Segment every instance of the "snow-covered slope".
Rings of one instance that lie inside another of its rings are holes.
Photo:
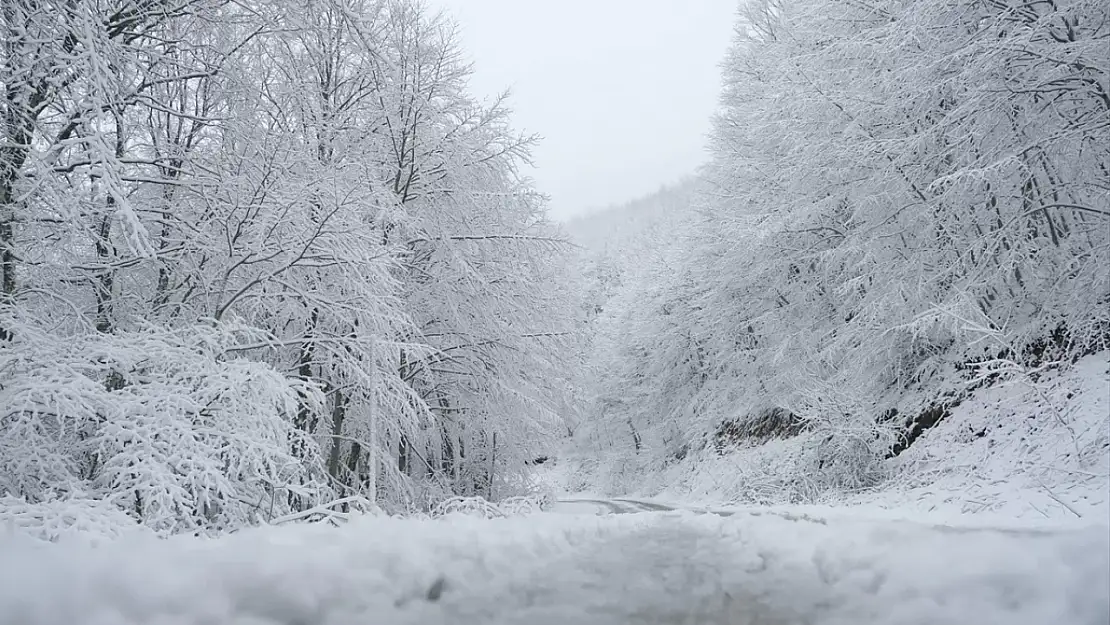
[[[956,508],[969,512],[988,510],[1009,516],[1110,518],[1110,354],[1105,352],[1082,359],[1066,372],[1047,374],[1036,381],[1022,377],[1009,383],[979,390],[954,409],[951,416],[923,435],[899,459],[899,473],[907,483],[905,504],[917,508]]]
[[[860,493],[827,493],[813,500],[807,494],[803,457],[808,447],[816,442],[811,434],[750,444],[720,454],[711,447],[658,471],[627,465],[606,466],[590,477],[590,486],[608,494],[631,494],[674,502],[739,503],[777,505],[805,502],[823,505],[865,505],[912,517],[923,512],[940,512],[948,516],[983,512],[994,518],[1058,519],[1063,518],[1110,520],[1110,352],[1085,357],[1064,372],[1048,372],[1035,380],[1022,375],[1008,382],[977,390],[952,410],[951,415],[927,431],[902,454],[886,463],[888,478],[878,489]]]
[[[0,625],[371,625],[438,624],[603,625],[683,623],[742,625],[958,625],[1104,625],[1110,617],[1110,537],[1105,527],[1058,531],[998,530],[808,517],[796,514],[740,514],[729,518],[677,512],[612,516],[540,514],[494,521],[454,516],[439,520],[361,519],[341,528],[314,526],[254,529],[213,540],[180,537],[168,540],[126,538],[98,549],[69,543],[45,544],[0,537]]]

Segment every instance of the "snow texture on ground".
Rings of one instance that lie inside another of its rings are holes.
[[[0,624],[11,625],[236,624],[240,625],[545,624],[712,623],[735,625],[946,625],[1106,625],[1110,615],[1110,531],[1105,525],[1057,531],[1005,530],[822,518],[789,513],[739,512],[728,518],[682,511],[596,516],[606,504],[579,502],[561,513],[490,520],[453,516],[437,520],[364,518],[340,528],[305,526],[254,529],[217,539],[127,537],[99,546],[64,541],[52,544],[14,536],[0,538]],[[643,508],[628,501],[616,504],[619,512]]]

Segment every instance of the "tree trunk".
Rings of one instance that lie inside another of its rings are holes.
[[[370,376],[368,393],[369,397],[368,424],[368,456],[369,482],[367,486],[368,495],[372,504],[376,506],[377,496],[377,482],[378,460],[377,440],[378,422],[378,369],[376,355],[376,344],[372,338],[369,347],[369,356]],[[352,455],[357,460],[357,449],[352,449]]]
[[[334,394],[332,413],[332,437],[327,466],[329,474],[333,480],[340,481],[341,453],[344,441],[341,437],[343,436],[343,428],[347,410],[347,400],[342,391],[336,390]]]
[[[490,502],[494,500],[494,486],[496,462],[497,440],[497,434],[495,431],[492,435],[492,440],[490,457],[489,472],[487,488],[487,498]]]
[[[408,440],[403,431],[399,433],[398,450],[398,469],[401,474],[407,475],[410,463],[409,454],[409,445]]]
[[[114,271],[109,267],[113,255],[110,238],[111,234],[112,217],[111,210],[115,205],[114,197],[109,194],[105,204],[109,210],[100,220],[97,229],[97,238],[95,244],[97,262],[100,266],[94,279],[94,294],[96,306],[96,314],[95,325],[96,331],[107,335],[113,331],[112,313],[113,305]]]
[[[314,352],[312,340],[318,320],[319,312],[314,309],[311,314],[308,326],[301,347],[298,366],[298,375],[303,381],[307,382],[313,379],[312,363],[314,358]],[[311,436],[316,429],[316,416],[307,402],[306,398],[302,398],[301,404],[294,420],[294,427],[306,437]],[[293,448],[294,457],[304,460],[307,454],[306,443],[302,437]]]
[[[641,450],[642,444],[642,440],[631,419],[632,418],[627,419],[627,424],[632,434],[633,438],[635,452],[638,454]]]

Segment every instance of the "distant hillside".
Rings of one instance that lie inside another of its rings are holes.
[[[655,233],[671,226],[688,213],[695,202],[700,182],[697,178],[689,178],[674,185],[662,187],[657,193],[571,219],[564,226],[574,242],[592,252],[599,252],[609,248],[623,249],[629,247],[636,247],[646,239],[652,238]]]

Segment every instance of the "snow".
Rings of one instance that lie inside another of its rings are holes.
[[[0,531],[16,532],[48,541],[67,540],[94,544],[111,540],[127,534],[138,533],[153,535],[152,531],[140,525],[111,502],[100,499],[84,498],[57,499],[33,504],[9,495],[0,496]]]
[[[1083,358],[1066,370],[1042,375],[1035,382],[1024,378],[977,390],[952,411],[952,415],[925,433],[901,455],[886,464],[891,478],[877,489],[860,493],[830,493],[809,503],[808,510],[828,511],[850,506],[850,515],[886,519],[913,519],[925,514],[959,522],[1003,524],[1018,520],[1027,524],[1039,521],[1056,524],[1071,520],[1110,523],[1110,353],[1104,352]],[[610,488],[594,488],[611,496],[617,494],[667,503],[675,507],[734,507],[747,505],[796,506],[799,502],[794,490],[807,438],[803,435],[742,448],[721,456],[710,449],[658,471],[618,476]],[[559,470],[573,483],[583,481],[573,476],[573,458],[567,458]],[[582,498],[600,498],[593,493]]]
[[[576,499],[557,502],[549,512],[556,514],[576,515],[583,514],[603,515],[613,513],[613,508],[600,502],[584,499]]]
[[[597,516],[588,508],[490,520],[455,515],[436,520],[361,517],[340,528],[310,525],[253,529],[216,539],[182,537],[166,540],[130,536],[99,547],[68,541],[45,543],[12,536],[0,540],[0,622],[4,625],[245,624],[457,624],[780,623],[921,625],[964,623],[1104,625],[1110,617],[1110,533],[1105,526],[1050,531],[1006,530],[749,512],[723,517],[686,511]]]
[[[548,511],[491,519],[453,513],[437,519],[358,516],[343,526],[305,525],[257,528],[218,538],[177,537],[162,541],[144,533],[86,539],[96,533],[81,525],[48,533],[53,543],[32,539],[16,521],[31,519],[33,510],[14,514],[0,533],[0,625],[168,625],[563,624],[684,623],[856,625],[1045,624],[1104,625],[1110,621],[1110,517],[1107,513],[1107,423],[1110,418],[1110,358],[1102,354],[1084,359],[1069,371],[1042,377],[1035,387],[1012,384],[979,390],[892,464],[893,479],[880,490],[807,504],[721,505],[729,498],[737,502],[757,471],[786,471],[799,439],[780,441],[702,462],[671,467],[653,480],[677,480],[659,499],[641,501],[584,494],[560,501]],[[536,487],[549,492],[574,478],[575,464],[560,457],[539,467]],[[667,502],[684,510],[656,512]]]
[[[962,512],[988,511],[997,516],[1040,518],[1075,517],[1110,519],[1110,355],[1104,352],[1083,358],[1064,373],[1052,372],[1033,383],[1024,379],[979,390],[954,410],[951,417],[923,435],[900,459],[905,475],[919,476],[906,491],[906,497],[891,499],[889,504],[920,508],[958,509]]]

